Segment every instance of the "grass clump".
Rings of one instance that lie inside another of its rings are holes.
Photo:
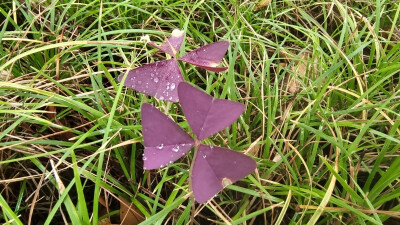
[[[197,1],[75,1],[71,0],[47,1],[27,1],[8,0],[0,2],[0,187],[1,223],[18,224],[52,224],[56,223],[89,224],[108,218],[119,224],[120,203],[129,200],[137,218],[145,224],[229,223],[234,224],[326,224],[392,224],[399,221],[400,134],[399,105],[400,38],[399,27],[400,4],[396,1],[354,2],[324,1],[274,1],[260,8],[255,1]],[[226,72],[215,73],[180,64],[185,80],[197,85],[216,97],[243,102],[247,108],[236,124],[222,134],[206,140],[211,143],[244,152],[257,160],[257,172],[222,192],[208,204],[196,205],[188,197],[188,167],[192,154],[163,170],[144,172],[141,157],[143,149],[141,144],[140,105],[145,102],[158,106],[187,128],[177,105],[164,103],[124,88],[115,79],[133,68],[166,58],[139,39],[146,33],[155,41],[162,42],[162,37],[175,28],[186,30],[185,51],[216,41],[228,40],[231,44],[224,62],[229,68]]]

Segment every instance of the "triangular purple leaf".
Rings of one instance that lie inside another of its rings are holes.
[[[224,56],[229,46],[229,41],[220,41],[222,42],[217,42],[209,44],[192,51],[181,57],[177,59],[194,65],[211,71],[218,72],[224,71],[228,67],[217,67],[220,63]]]
[[[178,30],[180,29],[174,29],[170,37],[163,42],[160,46],[150,41],[147,43],[154,47],[174,57],[175,57],[176,53],[179,52],[180,48],[184,38],[184,31]]]
[[[143,156],[144,164],[144,168],[148,170],[153,169],[161,168],[175,161],[187,153],[194,145],[194,140],[178,125],[164,114],[154,107],[152,105],[144,103],[141,109],[143,140],[145,148]]]
[[[206,202],[223,189],[227,185],[231,184],[245,177],[254,171],[256,167],[256,162],[250,157],[238,152],[228,149],[219,147],[200,145],[198,149],[191,173],[191,179],[192,187],[195,198],[198,203],[202,203]]]
[[[193,132],[200,141],[216,133],[232,124],[240,115],[244,110],[244,105],[240,103],[228,100],[214,98],[206,93],[196,88],[185,82],[181,82],[178,87],[178,93],[182,109]]]
[[[141,92],[150,96],[153,96],[161,100],[163,100],[175,102],[179,101],[177,90],[178,84],[183,81],[182,75],[175,59],[160,61],[142,66],[132,70],[129,72],[125,81],[124,85],[137,91]],[[121,81],[124,75],[120,75],[117,80]]]

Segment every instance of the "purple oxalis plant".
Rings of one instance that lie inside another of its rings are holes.
[[[176,56],[180,49],[184,38],[184,31],[177,29],[172,32],[170,37],[164,41],[161,45],[157,45],[150,41],[147,35],[148,44],[172,56],[172,59],[160,61],[142,66],[132,70],[128,74],[126,79],[124,85],[130,88],[156,98],[167,101],[178,102],[179,98],[177,88],[179,84],[183,81],[183,78],[177,62],[182,61],[211,71],[218,72],[224,71],[228,67],[217,67],[223,58],[229,46],[229,42],[225,41],[217,42],[203,46],[188,53],[180,57]],[[117,80],[121,81],[124,75],[120,75]]]
[[[256,167],[256,162],[250,157],[235,151],[229,149],[201,144],[201,140],[207,138],[232,124],[241,114],[244,109],[244,105],[230,100],[217,99],[199,90],[185,82],[181,82],[178,87],[178,95],[180,103],[189,125],[196,138],[194,139],[188,134],[178,125],[174,121],[151,105],[144,103],[141,110],[144,144],[145,148],[143,156],[144,166],[146,170],[161,168],[170,164],[186,154],[194,146],[196,150],[194,161],[190,173],[190,185],[197,203],[203,203],[209,200],[226,186],[235,182],[243,178],[252,172]]]

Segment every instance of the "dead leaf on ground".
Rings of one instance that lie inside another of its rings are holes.
[[[244,152],[244,154],[249,155],[255,156],[257,157],[260,150],[261,144],[257,143],[262,139],[262,136],[261,136],[258,138],[253,142],[251,144],[248,149]]]
[[[271,2],[271,0],[261,0],[256,6],[254,9],[254,11],[257,11],[264,7],[269,5]]]
[[[315,57],[313,61],[312,60],[310,53],[302,53],[296,56],[284,52],[280,54],[288,61],[294,60],[295,61],[288,64],[291,65],[290,69],[293,73],[287,73],[285,80],[286,92],[292,94],[297,93],[300,89],[300,82],[297,80],[303,78],[306,76],[311,79],[314,79],[318,77],[318,61]]]
[[[119,197],[120,203],[120,215],[121,225],[136,225],[140,223],[145,220],[145,218],[143,214],[140,211],[133,203],[121,197]]]
[[[98,224],[101,225],[113,225],[111,222],[110,218],[108,217],[106,218],[105,218],[99,221]]]
[[[2,70],[1,72],[0,70],[0,81],[7,81],[12,78],[12,74],[11,74],[7,71],[6,70]]]

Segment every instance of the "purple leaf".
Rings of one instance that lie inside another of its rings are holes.
[[[200,145],[197,152],[191,174],[191,179],[192,187],[195,198],[198,203],[203,203],[209,200],[226,186],[235,182],[245,177],[253,171],[256,167],[256,162],[250,157],[238,152],[225,148],[202,145]]]
[[[226,71],[227,67],[217,67],[220,63],[224,56],[229,46],[229,41],[222,41],[206,45],[190,52],[183,56],[177,59],[186,62],[205,69],[216,72]]]
[[[167,39],[159,46],[150,41],[147,43],[154,47],[174,57],[175,57],[176,53],[179,51],[184,38],[184,31],[182,31],[178,29],[174,29],[170,37]]]
[[[153,169],[161,168],[177,160],[188,152],[194,144],[194,140],[178,125],[164,114],[154,107],[152,105],[144,103],[141,109],[143,140],[145,148],[143,156],[144,164],[144,169],[148,170]]]
[[[218,68],[216,67],[222,59],[230,43],[225,41],[207,45],[193,51],[178,59],[174,57],[179,50],[185,36],[183,31],[176,28],[168,39],[167,39],[159,46],[150,41],[148,35],[143,38],[147,39],[149,44],[173,56],[173,59],[161,61],[145,65],[129,71],[126,79],[124,85],[130,88],[150,96],[153,96],[159,99],[174,102],[179,102],[179,97],[177,93],[177,86],[184,80],[178,65],[177,60],[181,60],[206,69],[216,72],[225,70],[228,68]],[[121,81],[124,75],[120,75],[117,80]]]
[[[244,110],[244,105],[240,103],[228,100],[221,99],[217,99],[196,88],[185,82],[181,82],[178,87],[178,94],[181,106],[188,122],[193,132],[200,141],[218,132],[233,123],[240,115]]]
[[[150,96],[154,96],[161,100],[165,100],[175,102],[179,101],[177,90],[178,84],[183,81],[182,75],[175,59],[168,60],[160,61],[154,63],[148,64],[129,71],[126,79],[124,85],[137,91],[141,92]],[[124,75],[120,75],[117,80],[121,81]]]

